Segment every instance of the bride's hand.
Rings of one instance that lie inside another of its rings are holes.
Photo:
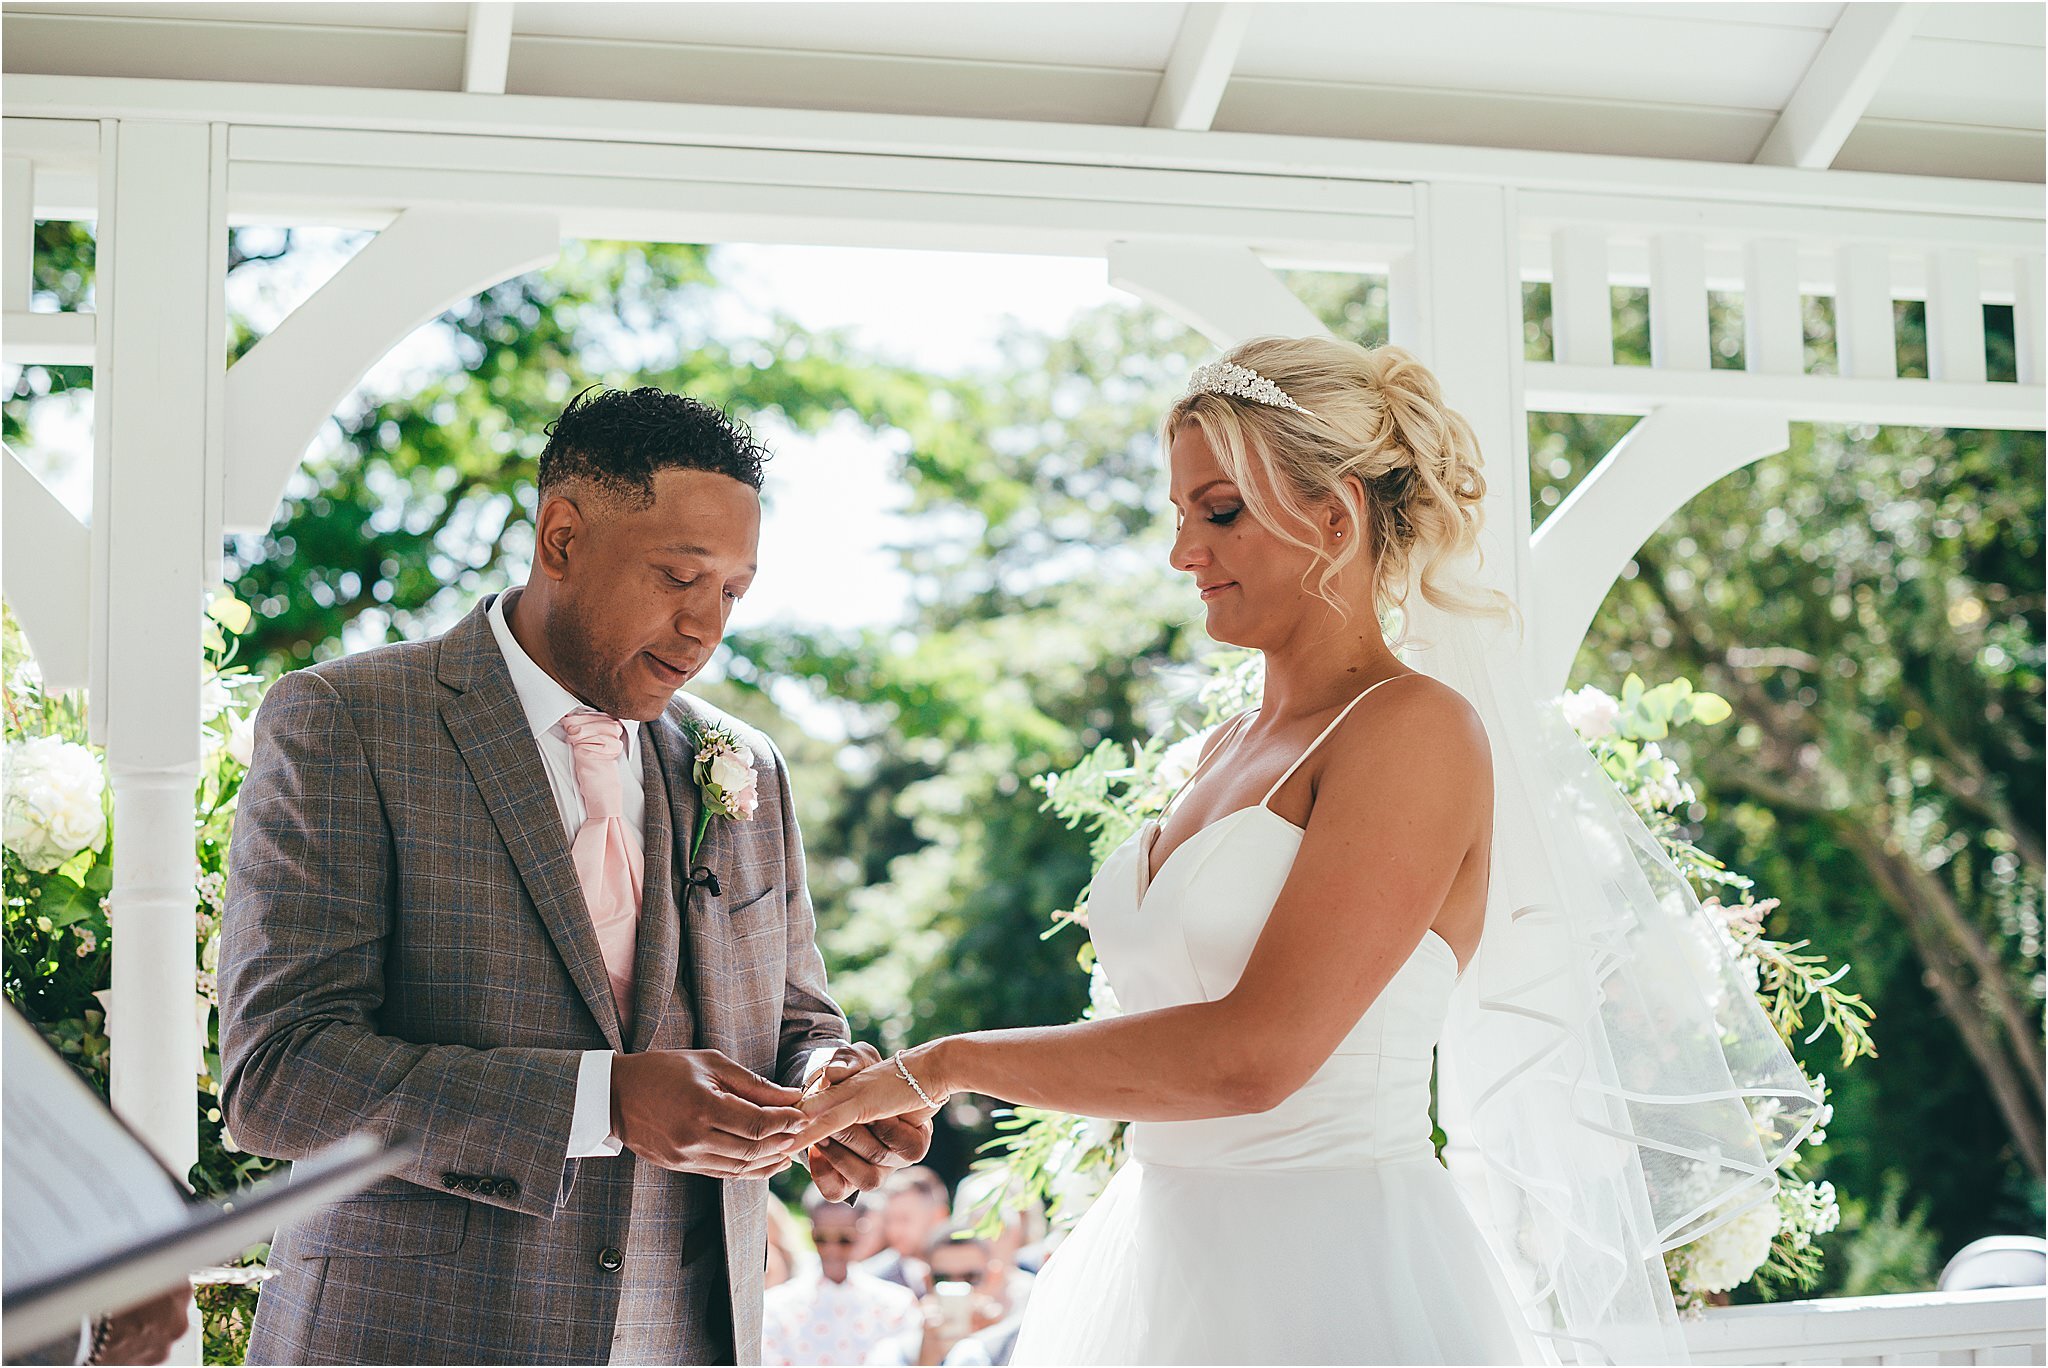
[[[871,1064],[860,1071],[807,1095],[798,1106],[810,1119],[796,1139],[796,1148],[808,1147],[855,1126],[902,1117],[921,1124],[935,1112],[902,1077],[891,1058]]]

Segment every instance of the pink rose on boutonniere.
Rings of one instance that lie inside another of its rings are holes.
[[[758,808],[758,776],[753,752],[725,727],[709,724],[694,728],[695,755],[692,775],[701,795],[698,826],[690,847],[690,858],[693,863],[713,816],[742,820],[753,818]]]

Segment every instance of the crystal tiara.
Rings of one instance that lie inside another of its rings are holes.
[[[1292,410],[1313,417],[1274,382],[1248,367],[1226,360],[1220,360],[1197,367],[1191,375],[1185,397],[1206,393],[1218,394],[1247,400],[1264,405]]]

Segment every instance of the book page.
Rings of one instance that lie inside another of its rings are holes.
[[[120,1123],[102,1100],[12,1007],[5,1012],[4,1052],[0,1052],[0,1276],[8,1293],[187,1225],[190,1208],[183,1192],[151,1151]]]

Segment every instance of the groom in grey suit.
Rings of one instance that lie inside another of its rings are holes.
[[[766,736],[677,691],[707,663],[755,569],[763,451],[725,415],[688,399],[644,389],[579,396],[556,424],[541,459],[533,571],[525,588],[486,600],[441,639],[383,647],[284,676],[265,699],[235,824],[220,970],[223,1101],[231,1134],[247,1151],[296,1160],[356,1130],[412,1136],[418,1149],[395,1177],[279,1232],[248,1352],[257,1363],[745,1363],[758,1361],[768,1176],[791,1162],[800,1086],[821,1066],[834,1076],[871,1059],[827,994],[784,761]],[[837,1198],[924,1154],[929,1124],[887,1123],[844,1133],[805,1156],[822,1191]],[[743,749],[752,782],[700,788],[698,751],[720,728]]]

